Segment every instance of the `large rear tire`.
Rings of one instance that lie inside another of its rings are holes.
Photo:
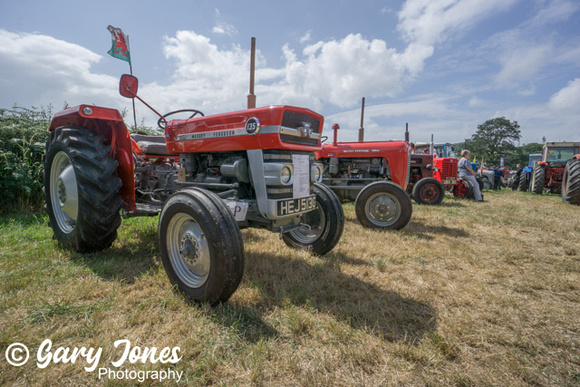
[[[122,183],[116,172],[118,162],[110,157],[111,146],[104,144],[105,138],[83,128],[75,127],[61,127],[50,133],[50,137],[47,143],[44,161],[44,193],[47,211],[55,238],[63,247],[80,252],[89,252],[101,250],[110,246],[117,236],[117,230],[121,222],[119,213],[122,203],[119,193]]]
[[[370,184],[364,187],[357,196],[355,203],[355,210],[357,218],[363,227],[385,230],[398,230],[404,228],[408,223],[412,214],[412,203],[409,195],[399,185],[386,181],[378,181]]]
[[[533,174],[531,184],[531,190],[533,194],[542,194],[544,189],[545,177],[546,174],[545,167],[540,165],[536,165],[533,170]]]
[[[418,181],[414,186],[412,192],[412,196],[416,203],[420,204],[431,205],[436,205],[441,203],[445,195],[445,191],[444,187],[441,182],[434,178],[430,177],[426,177]]]
[[[333,249],[339,241],[342,235],[345,221],[341,202],[334,192],[323,184],[315,183],[314,188],[314,193],[316,194],[317,208],[301,216],[301,223],[306,224],[311,228],[306,227],[288,232],[282,235],[282,239],[289,247],[308,250],[317,255],[324,255]]]
[[[206,302],[213,304],[227,301],[236,290],[243,277],[245,257],[242,236],[231,211],[214,193],[198,188],[188,188],[174,194],[165,205],[159,219],[159,241],[162,263],[171,282],[188,298],[196,302]]]
[[[518,186],[518,190],[522,192],[527,192],[529,189],[529,178],[528,173],[524,172],[522,172]]]
[[[562,185],[562,189],[561,193],[563,202],[576,205],[580,205],[580,160],[572,160],[567,163],[565,169],[563,177]]]

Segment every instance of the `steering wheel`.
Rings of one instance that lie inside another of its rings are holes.
[[[186,112],[190,112],[194,113],[187,119],[197,116],[197,115],[204,116],[204,113],[198,110],[192,109],[184,109],[180,110],[172,111],[168,113],[159,118],[157,124],[161,129],[165,129],[167,125],[167,120],[165,119],[169,116],[180,113]]]

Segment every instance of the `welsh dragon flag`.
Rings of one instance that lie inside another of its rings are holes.
[[[116,28],[110,25],[106,28],[112,33],[112,48],[107,52],[112,56],[118,59],[126,61],[131,64],[130,54],[128,46],[128,39],[126,35],[122,31],[120,28]]]

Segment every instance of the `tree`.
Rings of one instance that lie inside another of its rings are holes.
[[[511,121],[503,117],[498,117],[486,121],[482,124],[478,125],[476,132],[469,141],[470,152],[479,159],[483,159],[487,165],[499,165],[501,158],[507,156],[516,149],[515,142],[519,141],[521,137],[520,126],[516,121]]]

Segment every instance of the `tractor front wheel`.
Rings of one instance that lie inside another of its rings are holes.
[[[122,203],[119,193],[122,183],[116,173],[117,161],[110,157],[111,146],[104,144],[105,138],[83,128],[75,127],[61,127],[52,132],[46,146],[47,151],[44,160],[44,193],[47,211],[55,238],[63,247],[80,252],[89,252],[101,250],[110,246],[117,236],[117,230],[121,222],[119,213]]]
[[[363,227],[385,230],[399,230],[406,226],[410,219],[412,214],[412,205],[410,197],[401,187],[391,182],[385,181],[380,181],[369,184],[362,189],[357,196],[355,203],[355,210],[357,218]]]
[[[163,209],[159,221],[159,243],[162,261],[169,279],[187,297],[196,302],[206,302],[213,304],[227,301],[237,288],[243,277],[245,256],[241,233],[231,212],[219,197],[213,193],[199,188],[189,188],[180,191],[170,197]]]
[[[300,222],[308,226],[287,232],[282,235],[282,239],[289,247],[308,250],[317,255],[324,255],[333,249],[339,241],[343,231],[345,220],[341,202],[334,192],[324,185],[315,182],[314,191],[316,195],[317,208],[314,210],[302,215]]]
[[[545,180],[546,170],[545,172],[545,167],[540,165],[536,165],[533,170],[533,174],[531,184],[531,189],[532,193],[537,194],[542,194],[543,192]]]
[[[415,201],[419,204],[432,205],[440,204],[445,196],[445,191],[444,187],[441,182],[434,178],[430,177],[426,177],[418,181],[414,186],[412,192],[412,196]]]
[[[576,205],[580,205],[580,160],[572,160],[567,163],[565,169],[563,177],[562,185],[562,189],[561,193],[563,202]]]

